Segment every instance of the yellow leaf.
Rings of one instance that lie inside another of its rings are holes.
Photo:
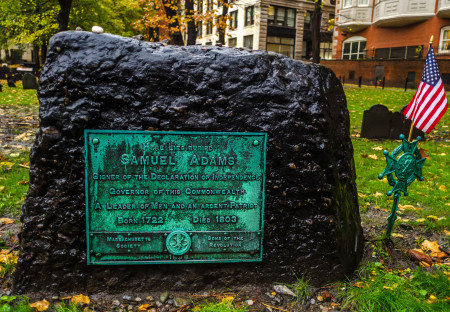
[[[431,295],[430,294],[429,299],[433,301],[437,300],[437,297],[433,296],[435,295]]]
[[[444,191],[446,191],[446,186],[444,185],[440,185],[439,188],[439,190]]]
[[[375,146],[377,147],[372,147],[371,149],[379,151],[383,150],[384,149],[380,146]]]
[[[0,165],[7,167],[11,167],[15,164],[11,162],[3,161],[5,162],[0,162]]]
[[[35,308],[36,308],[37,311],[44,311],[48,309],[50,304],[47,300],[44,299],[44,300],[33,303],[29,305],[30,307]]]
[[[425,222],[425,219],[423,218],[419,218],[421,219],[416,219],[416,222],[420,223]]]
[[[444,230],[444,233],[448,236],[450,236],[450,231]]]
[[[394,237],[398,238],[402,238],[405,237],[401,234],[397,233],[392,233],[391,236]]]
[[[362,198],[368,197],[364,194],[360,193],[358,193],[358,195],[361,199]]]
[[[436,252],[440,252],[439,245],[437,242],[438,241],[431,242],[428,240],[424,240],[420,245],[422,250],[427,251]]]
[[[383,287],[384,289],[393,290],[393,288],[392,287],[384,286]]]
[[[233,296],[227,296],[223,298],[222,297],[222,302],[231,302],[235,299],[234,298]],[[272,292],[272,294],[277,294],[273,292]]]
[[[74,304],[89,304],[90,302],[90,298],[81,294],[73,296],[72,295],[71,302]]]
[[[377,191],[374,195],[375,197],[379,197],[384,195],[383,194],[378,192]]]
[[[140,311],[144,311],[148,309],[147,308],[151,305],[149,304],[145,304],[138,307],[139,312]]]
[[[0,218],[0,225],[4,225],[14,223],[14,220],[7,218]]]
[[[6,187],[5,186],[1,186],[0,188],[0,192],[3,192],[4,191]]]
[[[377,155],[373,154],[368,155],[368,159],[369,158],[376,160],[378,159]]]
[[[433,215],[430,215],[426,217],[426,219],[433,222],[437,222],[438,221],[438,217],[437,217]]]

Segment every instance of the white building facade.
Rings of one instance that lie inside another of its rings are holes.
[[[230,17],[225,36],[225,45],[232,47],[271,51],[282,54],[295,59],[310,59],[311,49],[311,33],[310,26],[312,14],[314,10],[314,0],[237,0],[232,3],[228,10]],[[323,4],[321,34],[321,58],[331,58],[332,44],[332,30],[329,26],[334,20],[334,1],[324,0]],[[219,39],[217,27],[203,22],[198,28],[197,44],[210,45],[215,45]],[[216,16],[222,15],[223,4],[216,1],[212,3],[206,0],[206,3],[198,2],[204,11],[210,8],[216,11]]]

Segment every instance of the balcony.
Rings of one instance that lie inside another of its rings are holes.
[[[439,3],[437,14],[438,17],[443,18],[450,18],[450,0],[440,0]]]
[[[337,26],[341,31],[349,32],[350,33],[359,31],[369,27],[371,24],[371,19],[372,7],[353,7],[349,8],[340,10],[338,17]]]
[[[375,5],[374,11],[373,24],[377,26],[386,27],[399,27],[414,23],[420,22],[429,19],[434,15],[435,1],[423,0],[389,0],[385,1],[381,1]]]

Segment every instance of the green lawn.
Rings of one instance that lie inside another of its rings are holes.
[[[376,104],[383,104],[393,111],[398,111],[412,99],[414,93],[410,92],[377,89],[346,87],[345,89],[351,121],[352,142],[354,147],[354,156],[357,173],[357,185],[359,196],[360,209],[364,211],[367,206],[374,205],[378,208],[390,210],[392,205],[393,196],[389,197],[385,195],[391,188],[385,179],[381,181],[377,178],[387,164],[383,152],[384,148],[390,152],[399,145],[401,141],[363,139],[358,137],[361,129],[363,112]],[[439,220],[435,222],[428,220],[418,223],[433,227],[449,229],[450,221],[448,213],[450,206],[450,200],[447,186],[450,187],[449,160],[450,145],[448,133],[448,127],[450,119],[450,113],[447,112],[430,135],[431,139],[420,142],[419,147],[425,149],[429,158],[425,162],[423,169],[424,182],[414,181],[408,189],[410,196],[400,198],[400,205],[411,205],[416,209],[417,217],[408,221],[411,225],[417,225],[416,219],[423,219],[430,215],[437,216]]]

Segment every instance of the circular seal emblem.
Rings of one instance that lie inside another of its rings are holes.
[[[191,238],[186,232],[177,230],[179,231],[174,231],[170,233],[167,237],[166,242],[166,247],[169,252],[175,255],[182,255],[184,254],[190,249],[191,245]]]
[[[402,181],[408,180],[411,176],[415,174],[416,170],[416,160],[413,154],[409,153],[404,153],[403,155],[399,157],[395,166],[395,173],[398,179]]]

